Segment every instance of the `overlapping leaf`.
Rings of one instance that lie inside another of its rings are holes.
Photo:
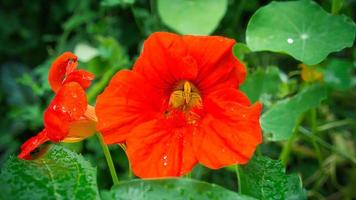
[[[293,97],[279,102],[261,116],[260,122],[265,135],[268,139],[273,141],[284,140],[288,139],[291,136],[296,125],[299,117],[302,113],[312,108],[316,107],[320,104],[322,100],[326,98],[326,90],[325,86],[319,85],[316,84],[305,89],[298,94]]]

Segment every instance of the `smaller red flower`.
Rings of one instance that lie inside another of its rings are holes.
[[[20,158],[27,159],[31,158],[30,153],[40,145],[47,141],[58,142],[62,141],[67,142],[77,142],[91,135],[95,131],[96,119],[94,107],[88,105],[86,95],[84,89],[88,88],[91,82],[94,78],[94,75],[84,70],[77,70],[77,57],[68,51],[57,58],[53,63],[49,72],[49,82],[52,89],[56,94],[54,98],[44,113],[44,129],[39,133],[25,142],[21,147],[21,153],[17,156]]]

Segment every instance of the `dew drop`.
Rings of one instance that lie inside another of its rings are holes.
[[[288,38],[287,41],[290,45],[291,44],[295,41],[291,38]]]

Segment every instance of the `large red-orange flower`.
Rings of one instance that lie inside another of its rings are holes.
[[[94,75],[84,70],[77,70],[77,57],[68,51],[57,58],[53,63],[50,69],[48,78],[51,88],[56,94],[54,98],[44,113],[44,124],[45,128],[35,136],[27,140],[21,147],[21,152],[17,157],[27,159],[31,158],[30,153],[40,145],[49,140],[56,142],[62,141],[69,142],[74,142],[79,141],[92,134],[95,130],[96,120],[95,111],[93,107],[88,105],[86,95],[84,89],[86,89],[94,78]]]
[[[159,32],[153,34],[145,41],[142,52],[131,71],[127,70],[120,71],[114,76],[106,89],[97,99],[96,112],[98,119],[97,127],[102,133],[107,144],[126,143],[128,156],[134,173],[140,177],[151,177],[180,176],[189,172],[196,163],[200,163],[210,168],[216,169],[229,165],[246,163],[252,155],[256,147],[262,140],[259,118],[262,106],[258,103],[251,105],[247,97],[236,88],[245,80],[245,67],[231,54],[235,40],[217,36],[181,36],[170,33]]]

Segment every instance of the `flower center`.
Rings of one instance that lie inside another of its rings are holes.
[[[191,82],[187,81],[181,81],[170,95],[169,104],[171,106],[174,108],[178,108],[183,110],[184,111],[189,111],[191,108],[196,107],[202,107],[202,99],[198,90]]]

